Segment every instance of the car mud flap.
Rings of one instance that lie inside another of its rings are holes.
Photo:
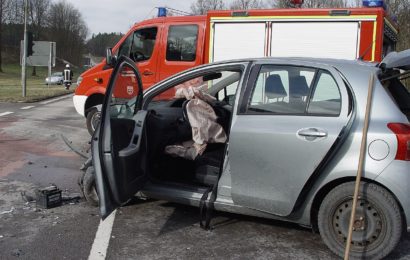
[[[212,187],[210,187],[206,190],[201,198],[199,206],[200,214],[200,227],[204,229],[205,230],[209,230],[211,229],[210,224],[211,221],[214,208],[214,203],[216,199],[218,182],[219,182],[219,177],[218,179]],[[208,202],[205,201],[208,199],[209,193],[211,193],[211,196]]]
[[[216,201],[217,195],[217,190],[219,181],[222,174],[223,165],[224,163],[224,159],[220,162],[219,168],[219,172],[218,177],[213,186],[208,188],[204,193],[200,200],[199,206],[200,214],[200,227],[205,230],[210,230],[211,228],[210,224],[211,222],[212,216],[214,209],[214,202]],[[225,145],[224,153],[225,157],[227,153],[227,145]],[[207,201],[209,194],[210,193],[211,193],[211,195],[208,202]]]

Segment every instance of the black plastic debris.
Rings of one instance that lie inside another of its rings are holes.
[[[63,205],[62,204],[62,191],[54,185],[51,185],[51,186],[43,188],[38,189],[36,192],[37,197],[36,201],[36,205],[39,207],[44,208],[46,209],[55,207]]]

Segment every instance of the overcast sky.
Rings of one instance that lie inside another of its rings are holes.
[[[66,1],[72,3],[81,12],[86,23],[89,29],[89,38],[93,33],[106,32],[120,32],[124,33],[128,31],[131,26],[136,22],[150,18],[158,13],[156,8],[154,7],[165,6],[180,10],[189,12],[191,4],[196,0],[115,0],[68,0]]]

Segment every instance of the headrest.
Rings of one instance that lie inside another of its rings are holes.
[[[287,93],[284,87],[281,79],[279,75],[275,74],[272,74],[274,75],[270,75],[266,80],[265,87],[265,92],[266,96],[270,99],[277,98],[286,97],[287,95]]]
[[[305,76],[298,76],[294,77],[291,77],[289,83],[289,88],[290,96],[295,97],[304,97],[308,95],[309,93],[309,87],[306,80]]]

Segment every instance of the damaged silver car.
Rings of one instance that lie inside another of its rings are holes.
[[[358,61],[350,61],[298,58],[277,58],[236,60],[205,65],[174,75],[143,92],[140,75],[132,60],[120,56],[113,71],[102,110],[101,122],[93,137],[92,150],[100,212],[103,219],[134,196],[159,199],[201,207],[201,226],[209,226],[211,210],[217,210],[288,221],[311,227],[320,232],[324,242],[336,255],[343,256],[352,204],[355,177],[357,172],[369,77],[375,77],[369,130],[367,138],[366,158],[352,240],[351,259],[380,259],[392,252],[400,240],[403,231],[410,232],[410,198],[409,194],[410,176],[410,94],[401,82],[410,72],[410,51],[389,55],[382,64],[368,64]]]

